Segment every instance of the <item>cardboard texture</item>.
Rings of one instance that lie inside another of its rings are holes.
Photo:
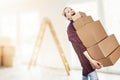
[[[86,17],[86,14],[83,12],[79,12],[77,13],[73,16],[72,17],[73,21],[75,21],[79,18]]]
[[[88,23],[93,22],[93,20],[91,16],[87,16],[85,17],[79,18],[75,21],[73,23],[75,29],[77,30],[81,28]]]
[[[83,17],[80,13],[76,13],[78,14],[75,14],[72,18],[74,22],[73,24],[75,29],[76,29],[78,35],[80,39],[83,43],[85,47],[86,47],[88,52],[92,58],[102,63],[104,67],[110,66],[116,63],[117,59],[118,60],[120,56],[120,48],[119,44],[114,35],[115,34],[113,34],[109,36],[108,36],[99,20],[97,21],[93,21],[92,17],[90,16],[86,16],[86,14],[83,14]]]
[[[120,57],[120,45],[116,50],[111,53],[113,54],[111,54],[105,58],[99,60],[97,61],[101,62],[104,67],[111,66],[115,64]]]
[[[78,35],[81,40],[85,46],[86,48],[87,46],[87,48],[92,46],[104,39],[106,36],[107,38],[107,34],[104,29],[102,25],[99,20],[91,23],[86,24],[84,27],[78,29],[77,32]]]
[[[115,50],[119,45],[119,44],[116,38],[115,38],[114,34],[113,34],[109,36],[97,44],[92,46],[89,48],[87,48],[87,50],[89,54],[93,59],[98,60],[102,58],[104,58],[108,56],[110,53],[111,55],[111,52]]]
[[[15,52],[15,47],[13,46],[4,46],[3,49],[3,66],[6,67],[12,67],[13,65],[13,60]]]

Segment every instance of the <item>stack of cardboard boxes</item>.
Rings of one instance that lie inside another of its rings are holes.
[[[86,16],[86,14],[82,12],[79,12],[75,14],[72,18],[74,22],[73,24],[81,41],[82,41],[85,46],[86,47],[89,54],[92,58],[100,62],[101,62],[104,67],[113,65],[118,60],[120,56],[120,47],[118,41],[117,41],[115,36],[114,34],[108,35],[107,34],[104,28],[99,20],[95,21],[93,20],[91,16]]]
[[[0,37],[0,66],[3,67],[12,67],[13,66],[13,62],[15,51],[15,46],[14,46],[10,43],[12,42],[10,38],[6,37]]]

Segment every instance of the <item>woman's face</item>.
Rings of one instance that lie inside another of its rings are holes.
[[[68,7],[64,10],[65,15],[66,13],[66,17],[68,20],[72,20],[72,16],[75,15],[75,11],[72,9]]]

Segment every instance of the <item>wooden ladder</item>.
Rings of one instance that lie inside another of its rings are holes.
[[[70,68],[65,56],[62,48],[58,39],[55,31],[51,22],[48,18],[44,18],[42,21],[42,22],[39,32],[35,45],[33,51],[32,55],[30,59],[29,66],[28,64],[28,69],[30,69],[32,65],[35,65],[37,61],[38,56],[40,49],[40,47],[42,43],[46,28],[49,27],[51,33],[57,48],[63,63],[66,71],[68,76],[69,74],[70,76]]]

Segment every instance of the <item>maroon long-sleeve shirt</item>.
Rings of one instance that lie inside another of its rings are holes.
[[[91,67],[89,60],[84,56],[83,52],[86,51],[86,48],[81,41],[77,34],[75,29],[73,25],[73,21],[70,21],[70,24],[68,25],[67,32],[69,41],[71,42],[74,49],[76,53],[77,54],[80,61],[82,68],[83,66],[83,71],[82,72],[84,76],[88,76],[86,75],[93,71],[95,70]]]

